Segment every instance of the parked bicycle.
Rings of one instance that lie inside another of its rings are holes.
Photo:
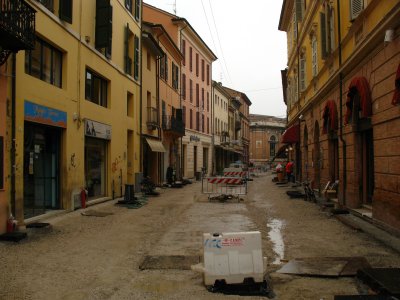
[[[159,194],[159,192],[155,191],[156,187],[156,185],[154,184],[149,176],[146,177],[145,176],[141,182],[141,192],[149,196],[158,196]]]
[[[305,181],[302,183],[304,190],[305,198],[303,198],[307,201],[314,202],[316,202],[316,197],[314,191],[311,186],[311,183],[309,181]]]

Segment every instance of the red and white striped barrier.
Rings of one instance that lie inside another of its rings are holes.
[[[214,184],[242,184],[242,179],[239,177],[235,178],[231,178],[215,177],[210,177],[212,178],[207,178],[208,182]]]
[[[228,171],[230,172],[224,172],[224,176],[240,177],[245,177],[247,172],[243,171],[236,172],[232,172]]]

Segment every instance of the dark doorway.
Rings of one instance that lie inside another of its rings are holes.
[[[60,174],[59,170],[60,156],[60,145],[61,129],[54,127],[40,125],[28,122],[26,122],[24,129],[24,217],[28,218],[43,214],[48,210],[60,209],[60,193],[59,188]]]
[[[361,197],[363,204],[370,205],[372,204],[374,188],[374,151],[373,146],[374,148],[373,135],[373,129],[369,129],[361,132],[362,159],[361,164],[362,198]]]

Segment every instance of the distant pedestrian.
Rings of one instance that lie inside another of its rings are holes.
[[[293,168],[294,164],[293,160],[290,160],[286,165],[285,172],[286,170],[287,180],[289,182],[291,182],[293,177],[292,176],[293,172]]]

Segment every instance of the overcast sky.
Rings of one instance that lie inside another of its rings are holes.
[[[278,31],[279,18],[282,4],[282,0],[249,0],[245,1],[235,0],[176,0],[176,15],[187,19],[192,26],[217,56],[218,60],[213,63],[213,80],[222,81],[223,85],[245,93],[252,102],[250,113],[284,117],[286,114],[286,108],[283,99],[280,71],[286,67],[287,61],[286,36],[284,32]],[[175,0],[145,0],[144,2],[174,14]]]

